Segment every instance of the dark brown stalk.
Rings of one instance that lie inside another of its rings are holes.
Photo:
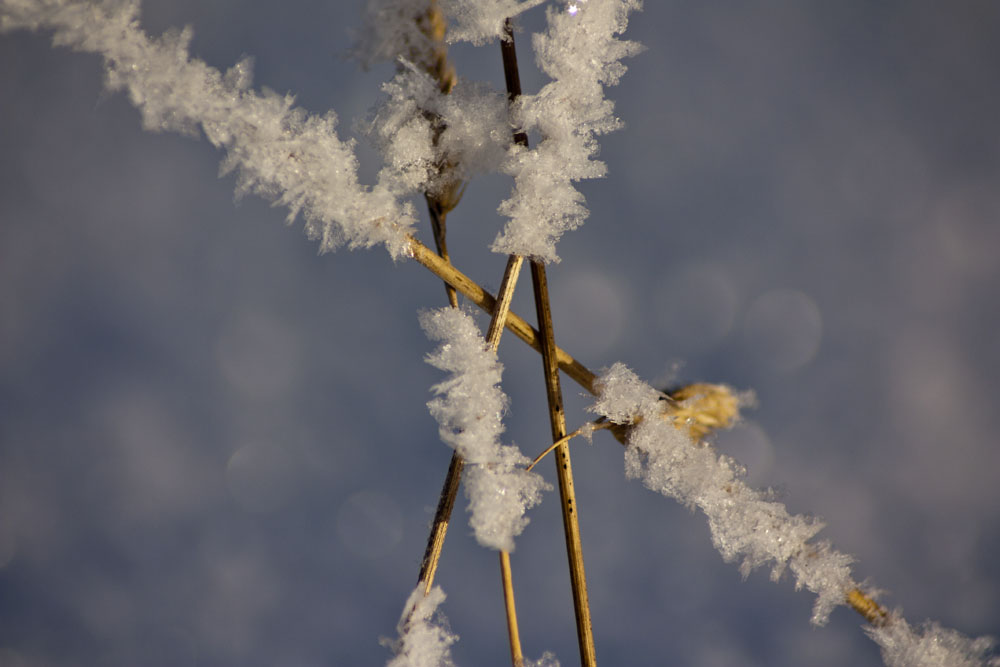
[[[442,551],[459,486],[464,463],[459,453],[453,452],[421,563],[418,581],[423,583],[425,595],[430,592]],[[418,62],[438,83],[439,90],[444,94],[449,94],[456,82],[455,70],[448,60],[445,40],[446,20],[438,5],[436,0],[430,0],[427,12],[416,19],[419,29],[429,40],[432,47],[428,50],[415,50],[410,55],[414,62]],[[444,160],[438,166],[438,177],[436,187],[426,192],[425,197],[437,252],[444,262],[450,263],[446,240],[446,220],[448,212],[456,206],[460,197],[460,182],[451,175],[452,165]],[[454,309],[458,307],[457,291],[445,280],[444,285],[449,303]],[[430,118],[435,127],[434,143],[436,147],[443,128],[440,119]]]
[[[581,663],[585,667],[596,667],[596,657],[577,508],[569,447],[566,441],[556,447],[556,465],[576,624]],[[552,437],[554,443],[562,441],[566,435],[566,425],[546,273],[544,263],[532,260],[531,269],[537,318],[541,340],[541,349]],[[505,22],[505,37],[500,43],[509,103],[514,103],[521,93],[514,38],[510,20]],[[527,133],[519,131],[514,133],[514,141],[528,147]]]

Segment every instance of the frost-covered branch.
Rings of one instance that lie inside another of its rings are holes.
[[[310,238],[319,239],[324,252],[346,244],[353,248],[385,244],[394,259],[405,254],[415,217],[412,204],[399,202],[394,194],[398,187],[389,179],[371,189],[359,183],[353,142],[338,139],[334,112],[317,117],[293,106],[294,98],[265,90],[259,93],[251,90],[252,62],[246,58],[224,74],[188,54],[191,30],[169,32],[158,38],[150,38],[138,25],[138,3],[133,0],[104,0],[96,3],[79,0],[1,0],[0,5],[0,30],[18,29],[53,30],[55,44],[103,56],[108,89],[125,90],[142,115],[143,128],[153,131],[174,131],[193,135],[200,129],[213,145],[227,150],[221,173],[236,172],[238,195],[253,192],[288,208],[289,223],[302,212]]]
[[[623,364],[615,364],[598,379],[598,398],[591,409],[616,424],[629,425],[625,455],[626,475],[641,480],[646,487],[703,512],[708,520],[713,542],[727,563],[742,558],[740,569],[744,577],[757,567],[770,564],[772,580],[777,581],[786,570],[792,571],[797,589],[805,588],[818,595],[811,620],[815,625],[824,625],[835,607],[846,602],[851,592],[859,590],[849,568],[853,558],[834,549],[828,541],[811,541],[824,525],[811,517],[789,514],[785,506],[743,482],[744,470],[733,458],[718,454],[707,442],[695,442],[664,412],[664,395],[645,383]],[[944,667],[1000,664],[1000,659],[986,657],[993,643],[989,638],[972,639],[929,622],[920,633],[914,631],[898,612],[878,615],[878,622],[867,631],[881,647],[886,664],[895,667],[919,665]]]
[[[511,110],[510,120],[501,94],[460,81],[450,95],[433,96],[433,86],[414,80],[418,68],[407,69],[386,90],[391,98],[378,113],[374,136],[388,165],[398,165],[412,176],[425,173],[427,166],[446,161],[459,167],[462,177],[499,170],[515,179],[511,196],[500,204],[499,211],[510,219],[491,247],[495,252],[557,262],[556,245],[562,234],[581,225],[588,215],[583,196],[572,184],[580,180],[605,176],[607,167],[595,158],[600,148],[595,137],[622,127],[611,101],[604,98],[604,87],[617,84],[626,70],[621,60],[642,50],[638,43],[616,39],[626,28],[629,14],[642,6],[639,0],[584,1],[547,9],[548,29],[532,38],[538,65],[552,80],[536,94],[522,95]],[[413,17],[419,12],[413,0],[379,0],[368,14],[368,26],[358,50],[364,60],[414,57],[413,45],[422,40]],[[477,44],[503,38],[504,20],[540,2],[450,0],[440,4],[452,23],[449,41],[467,40]],[[422,114],[432,112],[444,130],[436,153],[426,147],[431,124]],[[510,143],[511,125],[519,132],[537,132],[541,140],[531,149]],[[386,129],[402,128],[407,134],[389,140]],[[428,183],[410,179],[411,188],[427,187]]]
[[[459,309],[446,308],[422,313],[421,324],[430,339],[443,342],[427,359],[428,363],[451,374],[448,379],[432,387],[437,396],[427,404],[438,423],[441,438],[461,455],[466,464],[464,486],[469,503],[470,523],[481,546],[509,552],[514,551],[514,539],[528,523],[525,512],[540,501],[542,491],[551,487],[537,474],[523,469],[530,461],[516,446],[500,444],[499,437],[504,430],[501,419],[507,405],[507,397],[499,387],[502,370],[495,353],[489,349],[471,317]]]
[[[620,128],[622,123],[613,115],[614,104],[604,97],[604,86],[617,84],[626,69],[619,61],[640,51],[638,43],[615,39],[626,28],[629,13],[642,7],[639,0],[592,1],[569,4],[567,8],[547,10],[548,29],[545,33],[534,35],[533,44],[538,65],[553,80],[534,95],[522,95],[514,105],[514,122],[520,132],[538,132],[540,140],[532,150],[513,145],[503,171],[514,177],[514,189],[498,210],[510,219],[491,247],[493,251],[506,254],[519,254],[550,262],[559,260],[554,247],[563,233],[579,227],[588,215],[583,196],[572,185],[578,180],[605,176],[607,166],[594,159],[599,149],[596,136]]]

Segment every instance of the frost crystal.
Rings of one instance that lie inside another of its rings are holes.
[[[848,592],[858,587],[850,572],[851,556],[835,551],[827,541],[809,542],[823,526],[819,521],[800,515],[790,515],[784,505],[745,485],[742,467],[729,457],[717,455],[709,444],[693,442],[664,415],[660,394],[622,364],[615,364],[598,379],[599,395],[591,410],[618,424],[631,424],[625,456],[627,476],[641,479],[647,487],[706,513],[714,545],[728,562],[742,558],[741,571],[745,577],[752,569],[770,563],[772,580],[778,580],[787,568],[795,577],[797,589],[805,588],[817,594],[811,622],[823,626],[834,608],[844,603]],[[922,633],[914,632],[900,615],[892,613],[880,627],[865,628],[869,635],[882,647],[883,659],[890,667],[971,667],[977,665],[1000,666],[1000,659],[987,656],[994,642],[989,638],[972,639],[932,623],[926,624]]]
[[[514,124],[524,132],[537,131],[542,141],[532,150],[514,148],[503,170],[514,177],[515,183],[511,197],[500,204],[499,211],[510,219],[491,247],[496,253],[519,254],[547,261],[559,261],[554,246],[563,233],[581,226],[588,214],[583,197],[571,184],[578,180],[605,176],[605,163],[592,159],[600,149],[595,136],[620,128],[622,123],[613,115],[613,103],[604,98],[603,86],[617,84],[626,69],[620,60],[639,52],[641,47],[635,42],[621,41],[614,37],[625,30],[629,13],[642,7],[639,0],[608,0],[573,5],[567,10],[547,9],[548,31],[534,36],[533,43],[538,66],[553,79],[538,94],[521,96],[514,108]]]
[[[429,23],[429,0],[368,0],[365,8],[364,27],[356,42],[353,53],[366,67],[378,62],[395,61],[401,57],[411,61],[423,54],[432,54],[435,47]]]
[[[437,160],[431,121],[425,111],[436,105],[436,98],[441,96],[436,84],[429,76],[407,63],[391,81],[383,85],[382,90],[389,96],[362,129],[382,155],[385,165],[379,175],[379,183],[393,190],[396,196],[403,196],[426,189],[434,173]]]
[[[422,583],[409,596],[397,627],[398,637],[395,641],[384,639],[380,642],[393,652],[394,657],[387,663],[387,667],[455,667],[450,652],[450,648],[459,638],[448,629],[446,620],[438,608],[446,597],[441,588],[435,585],[425,597]]]
[[[335,113],[316,117],[292,106],[295,99],[268,91],[258,93],[250,89],[252,64],[246,59],[224,74],[189,55],[190,29],[151,38],[138,27],[138,2],[125,0],[90,3],[77,0],[4,0],[0,6],[0,29],[53,29],[55,44],[102,55],[106,66],[106,83],[110,90],[126,90],[132,103],[141,111],[144,129],[153,131],[202,132],[213,145],[227,150],[221,173],[236,172],[238,196],[252,191],[288,208],[290,223],[302,212],[309,237],[320,240],[322,252],[347,244],[352,248],[385,244],[394,259],[404,255],[415,216],[412,205],[398,203],[391,183],[382,183],[371,189],[358,184],[353,142],[338,139]]]
[[[937,623],[926,622],[921,632],[914,631],[906,621],[897,614],[882,628],[866,628],[866,632],[881,646],[883,660],[888,667],[974,667],[983,665],[993,667],[1000,665],[1000,657],[990,655],[995,641],[990,637],[969,638],[956,631],[940,627]]]
[[[825,624],[833,607],[843,603],[849,590],[856,587],[850,572],[851,557],[835,551],[825,542],[809,542],[823,527],[819,521],[800,515],[790,515],[783,504],[773,501],[764,493],[748,487],[742,479],[744,470],[730,457],[717,455],[712,447],[704,443],[696,444],[680,429],[664,417],[660,393],[642,381],[622,364],[616,364],[599,379],[600,395],[592,410],[619,424],[637,423],[630,431],[625,456],[627,476],[642,480],[647,487],[704,512],[708,519],[713,543],[727,562],[742,559],[741,572],[746,577],[752,569],[771,563],[773,580],[778,580],[787,567],[796,578],[796,586],[806,588],[818,595],[811,622],[818,625]]]
[[[446,308],[422,313],[421,324],[430,339],[443,342],[427,359],[428,363],[449,373],[451,377],[431,388],[437,396],[427,404],[438,423],[441,438],[458,452],[466,462],[464,486],[469,503],[470,523],[481,546],[512,552],[515,538],[528,523],[525,512],[540,501],[542,491],[550,488],[538,474],[523,469],[530,461],[514,445],[500,445],[499,437],[503,430],[501,418],[507,406],[507,397],[499,387],[502,367],[483,339],[471,316],[458,309]]]
[[[454,22],[453,28],[449,31],[448,38],[449,42],[467,41],[480,45],[502,37],[506,20],[542,3],[546,0],[441,0],[442,9]]]
[[[495,171],[498,164],[503,164],[512,140],[505,95],[484,85],[460,80],[449,94],[441,93],[435,81],[411,64],[401,60],[402,67],[392,81],[382,86],[387,98],[375,111],[362,129],[382,155],[385,165],[379,176],[379,183],[401,197],[417,191],[435,191],[441,184],[437,182],[441,165],[447,164],[450,170],[447,178],[468,179],[477,174]],[[439,132],[435,146],[434,132]]]

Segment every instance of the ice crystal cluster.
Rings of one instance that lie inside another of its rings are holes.
[[[5,30],[20,28],[53,30],[55,44],[103,56],[109,90],[125,90],[133,104],[141,111],[144,129],[194,134],[200,129],[211,144],[227,151],[221,172],[236,172],[238,194],[255,193],[288,208],[289,223],[302,213],[309,236],[319,240],[324,252],[346,244],[352,247],[370,247],[384,243],[395,258],[405,254],[415,217],[412,205],[399,202],[386,187],[365,188],[357,180],[357,163],[351,141],[341,141],[336,132],[337,116],[332,112],[317,117],[293,106],[294,98],[267,91],[260,93],[251,90],[251,60],[245,59],[224,74],[189,55],[190,30],[169,32],[158,38],[150,38],[138,25],[138,3],[133,0],[86,2],[78,0],[2,0],[0,26]]]
[[[796,587],[805,587],[818,595],[813,614],[812,622],[819,625],[826,623],[832,609],[845,601],[847,592],[854,587],[849,568],[852,558],[833,550],[827,542],[808,543],[823,527],[819,521],[800,515],[789,515],[783,504],[769,499],[766,494],[747,486],[742,478],[744,471],[732,458],[718,454],[707,443],[696,443],[664,416],[662,394],[641,380],[623,364],[615,364],[599,379],[600,395],[592,409],[617,424],[637,423],[630,431],[625,456],[627,477],[640,479],[648,488],[704,512],[708,520],[714,545],[727,562],[742,559],[741,572],[745,577],[753,569],[770,563],[772,567],[771,579],[778,580],[787,567],[796,576]]]
[[[510,175],[515,182],[511,194],[497,209],[509,219],[491,247],[497,253],[522,255],[550,262],[557,261],[556,244],[564,233],[581,225],[589,214],[582,195],[572,184],[580,180],[605,176],[607,167],[595,158],[599,149],[596,137],[621,127],[612,102],[604,98],[604,87],[617,84],[626,70],[620,60],[639,52],[640,45],[615,37],[626,29],[629,14],[642,6],[638,0],[616,0],[551,7],[547,9],[547,30],[532,37],[538,67],[552,80],[536,94],[521,95],[508,117],[504,94],[460,82],[450,95],[442,95],[428,78],[405,63],[400,77],[384,89],[390,97],[376,115],[373,135],[387,165],[398,165],[405,176],[412,176],[413,190],[434,187],[418,180],[420,175],[431,177],[430,165],[447,163],[460,165],[464,177],[480,172],[498,171]],[[423,38],[414,34],[416,8],[411,0],[380,0],[369,14],[365,36],[357,50],[365,62],[408,58],[410,44]],[[452,0],[440,3],[452,22],[449,41],[467,40],[476,44],[503,38],[504,19],[540,3],[536,2]],[[511,143],[511,129],[539,137],[538,145],[529,148]],[[427,111],[437,116],[444,133],[436,149],[430,142],[431,126]],[[407,134],[390,140],[391,128],[402,128]],[[403,89],[414,91],[403,104],[398,94]]]
[[[491,247],[494,252],[525,255],[550,262],[558,261],[555,246],[563,233],[579,227],[588,215],[583,196],[573,185],[575,181],[605,176],[605,164],[594,159],[599,149],[596,136],[620,128],[622,123],[613,115],[613,103],[605,98],[603,87],[617,84],[626,68],[619,61],[640,51],[638,43],[618,40],[615,36],[625,31],[629,13],[640,8],[639,0],[604,2],[593,0],[576,6],[578,10],[548,8],[548,31],[534,36],[533,45],[538,65],[552,80],[537,93],[520,97],[514,111],[514,123],[522,132],[537,132],[541,140],[531,151],[516,145],[503,171],[514,178],[514,188],[510,197],[502,202],[498,210],[510,219]]]
[[[468,41],[476,45],[482,45],[502,37],[505,21],[535,6],[542,4],[546,0],[441,0],[442,7],[453,22],[448,38],[450,42]]]
[[[461,80],[449,94],[442,94],[434,80],[409,62],[401,60],[402,66],[396,76],[382,87],[386,97],[361,128],[383,156],[384,166],[379,175],[379,185],[401,197],[424,191],[436,192],[439,187],[440,166],[448,163],[450,170],[446,178],[464,180],[492,171],[505,161],[512,142],[512,135],[505,95],[485,85]]]
[[[494,351],[488,348],[471,316],[458,309],[448,307],[423,313],[421,323],[429,338],[443,342],[427,359],[428,363],[450,374],[447,379],[433,387],[436,397],[427,404],[438,423],[441,438],[461,455],[467,465],[463,474],[463,486],[469,502],[470,522],[477,540],[482,546],[510,552],[514,550],[514,537],[520,534],[528,522],[525,511],[540,501],[542,491],[550,487],[539,474],[523,470],[530,461],[516,446],[500,444],[499,437],[503,430],[502,417],[507,405],[507,397],[499,387],[502,369]]]
[[[387,667],[453,667],[454,663],[451,656],[450,648],[459,638],[449,630],[443,614],[437,610],[446,597],[439,585],[434,587],[425,596],[424,585],[418,585],[408,598],[397,626],[398,639],[394,640],[383,639],[382,643],[392,651],[394,657],[387,663]]]
[[[397,626],[398,637],[394,640],[383,638],[380,642],[392,651],[393,656],[387,663],[387,667],[455,667],[450,648],[459,638],[451,631],[446,617],[439,607],[447,597],[439,586],[434,586],[425,596],[423,584],[417,586],[409,596]],[[551,652],[546,652],[537,660],[525,660],[523,667],[560,667],[560,663]]]
[[[701,511],[707,516],[713,543],[727,562],[742,559],[741,572],[745,576],[756,568],[770,563],[772,580],[777,581],[787,569],[794,576],[796,588],[806,588],[817,595],[811,621],[818,626],[826,623],[833,608],[845,602],[848,592],[858,587],[851,575],[852,556],[836,551],[827,541],[811,542],[824,524],[803,515],[790,515],[784,505],[769,498],[767,493],[750,488],[743,480],[744,469],[730,457],[718,454],[707,442],[694,442],[664,414],[664,395],[637,377],[632,371],[619,362],[608,369],[598,380],[599,396],[590,409],[617,424],[630,425],[625,456],[626,476],[641,480],[646,487]],[[994,642],[988,638],[972,639],[929,622],[922,633],[914,632],[899,613],[891,613],[880,627],[869,628],[868,632],[881,647],[885,662],[892,667],[915,666],[999,665],[1000,659],[986,657]]]
[[[995,643],[992,638],[984,637],[972,639],[954,630],[944,628],[935,622],[925,622],[921,632],[916,631],[898,614],[894,614],[890,623],[878,628],[866,628],[866,632],[880,645],[884,662],[889,667],[976,667],[982,665],[993,667],[1000,665],[1000,657],[988,657]]]

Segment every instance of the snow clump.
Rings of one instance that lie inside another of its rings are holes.
[[[499,437],[504,429],[501,419],[509,401],[499,386],[502,369],[494,351],[489,349],[471,316],[459,309],[446,307],[421,314],[420,322],[429,338],[443,343],[425,360],[433,366],[450,374],[446,380],[431,387],[436,396],[428,404],[429,410],[438,422],[441,439],[457,451],[466,463],[463,484],[469,502],[470,524],[480,545],[509,552],[514,551],[514,537],[520,534],[528,522],[525,511],[541,501],[541,491],[551,488],[539,474],[523,469],[530,461],[516,446],[500,444]]]

